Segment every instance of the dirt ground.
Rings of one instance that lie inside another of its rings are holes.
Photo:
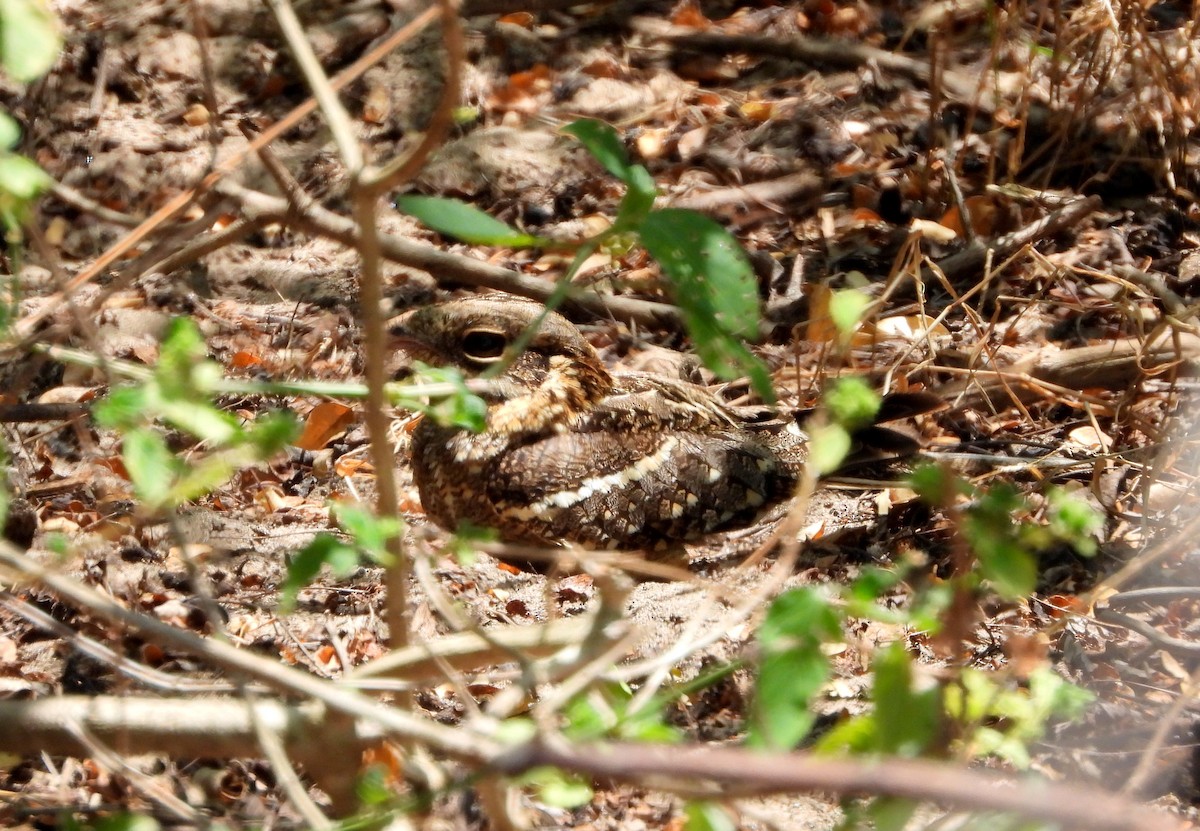
[[[788,405],[811,406],[831,372],[865,373],[891,389],[936,391],[948,406],[907,425],[929,451],[977,483],[1068,484],[1106,513],[1100,556],[1087,561],[1064,549],[1042,558],[1038,594],[1022,604],[989,603],[959,658],[988,669],[1047,663],[1099,696],[1083,722],[1058,727],[1035,747],[1035,770],[1118,788],[1144,760],[1141,792],[1193,820],[1194,701],[1180,703],[1165,734],[1151,738],[1170,706],[1193,696],[1200,564],[1190,527],[1197,454],[1187,369],[1196,356],[1190,305],[1200,293],[1193,130],[1197,101],[1196,21],[1172,3],[1122,6],[1110,27],[1099,4],[867,3],[617,2],[604,5],[467,3],[467,59],[460,121],[409,190],[462,198],[505,221],[550,237],[575,238],[610,221],[623,189],[557,127],[581,116],[606,120],[653,175],[666,203],[698,209],[723,222],[747,248],[759,276],[767,332],[759,349]],[[357,252],[329,238],[272,221],[207,252],[194,247],[247,215],[246,189],[277,196],[277,184],[251,152],[214,189],[101,274],[65,295],[63,286],[141,220],[247,149],[244,133],[264,130],[308,97],[267,6],[251,0],[143,2],[60,0],[66,48],[53,73],[25,90],[0,85],[0,102],[25,125],[24,147],[62,186],[43,200],[27,253],[7,253],[33,341],[151,365],[171,317],[189,315],[204,333],[209,353],[231,377],[349,381],[363,374]],[[282,616],[277,597],[290,557],[330,524],[328,502],[374,494],[363,423],[355,411],[319,445],[239,473],[169,523],[140,511],[120,462],[119,437],[83,417],[5,425],[12,488],[37,517],[36,530],[14,537],[37,551],[69,543],[63,567],[131,607],[201,633],[213,630],[203,595],[215,597],[233,641],[329,678],[384,652],[382,572],[365,566],[344,579],[325,574]],[[845,583],[863,568],[922,552],[933,580],[954,554],[949,519],[895,484],[904,464],[855,470],[820,490],[808,508],[799,566],[781,578],[772,556],[744,563],[786,511],[780,507],[759,526],[689,546],[680,579],[637,580],[626,603],[638,632],[624,665],[651,669],[666,654],[676,680],[745,653],[766,600],[785,586]],[[452,631],[428,586],[485,626],[578,616],[595,600],[590,577],[551,578],[506,567],[485,554],[461,563],[442,550],[446,535],[425,522],[405,459],[406,432],[395,433],[409,549],[429,564],[427,582],[413,587],[414,632],[424,638]],[[395,50],[349,85],[342,96],[373,159],[407,152],[431,116],[444,74],[437,26]],[[155,811],[123,775],[93,761],[34,755],[0,761],[0,824],[48,828],[61,809],[87,816],[116,806]],[[15,700],[59,693],[128,693],[148,686],[80,653],[6,604],[0,611],[0,693]],[[154,760],[138,760],[142,773],[232,826],[300,826],[260,760]],[[420,9],[408,3],[364,1],[299,9],[316,52],[331,76]],[[672,322],[575,310],[570,313],[613,368],[651,367],[690,345]],[[323,119],[311,115],[270,145],[272,154],[323,207],[347,216],[346,176]],[[3,365],[5,403],[87,404],[107,391],[105,373],[25,350]],[[572,812],[528,802],[538,828],[679,828],[677,800],[621,787]],[[869,658],[878,646],[903,638],[936,663],[919,633],[863,621],[849,635],[819,709],[828,722],[861,709]],[[564,254],[472,248],[441,238],[390,208],[380,213],[380,231],[550,285],[568,263]],[[35,588],[21,600],[165,675],[217,680],[193,661],[112,629]],[[671,302],[656,267],[637,252],[596,254],[576,280],[601,296]],[[720,742],[741,733],[749,681],[741,672],[672,713],[690,736]],[[878,300],[869,329],[838,368],[822,316],[827,289],[860,286]],[[391,260],[384,269],[389,314],[486,283]],[[838,805],[816,797],[745,804],[741,828],[832,828]],[[1137,571],[1110,594],[1155,588],[1118,606],[1147,630],[1105,623],[1075,601],[1132,562]],[[427,828],[487,828],[470,797],[449,797],[425,820]],[[319,397],[223,400],[222,407],[249,418],[281,405],[307,419]],[[451,688],[434,687],[417,700],[435,719],[453,722],[464,713]],[[832,54],[801,54],[802,38],[836,39]],[[990,258],[970,253],[977,239],[997,244]],[[1000,368],[999,380],[968,379],[969,371]]]

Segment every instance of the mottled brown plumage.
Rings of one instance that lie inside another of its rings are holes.
[[[413,434],[413,471],[426,514],[450,530],[465,521],[497,529],[506,541],[542,543],[566,540],[591,548],[655,548],[752,521],[764,505],[789,493],[803,454],[803,437],[793,425],[756,419],[759,414],[725,405],[702,386],[666,377],[639,373],[610,374],[582,334],[560,314],[547,314],[526,348],[496,380],[494,391],[487,395],[487,429],[478,434],[423,419]],[[402,315],[393,329],[412,356],[436,365],[456,366],[469,376],[479,375],[501,360],[504,352],[544,311],[537,303],[497,295],[439,303]]]

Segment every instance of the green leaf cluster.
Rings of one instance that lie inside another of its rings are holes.
[[[172,321],[163,340],[158,361],[149,379],[143,384],[116,389],[94,410],[97,423],[123,432],[122,459],[137,496],[150,511],[174,507],[210,492],[239,470],[269,458],[282,450],[298,434],[295,419],[288,413],[270,414],[247,426],[212,403],[212,395],[221,380],[221,367],[207,358],[204,340],[193,322],[183,317]],[[197,459],[185,462],[169,447],[162,433],[153,425],[160,421],[208,447],[208,452]]]
[[[656,701],[636,709],[632,708],[634,692],[625,684],[605,684],[571,700],[564,711],[566,725],[563,733],[574,741],[585,742],[606,738],[619,740],[664,743],[677,743],[680,739],[679,731],[664,722],[661,702]]]
[[[653,208],[658,193],[653,178],[644,166],[630,162],[615,130],[600,121],[583,119],[570,124],[562,130],[578,139],[605,170],[627,186],[612,226],[597,236],[576,242],[577,254],[563,281],[563,292],[584,260],[599,248],[636,239],[661,266],[702,362],[719,377],[728,380],[747,376],[764,400],[774,401],[774,393],[766,366],[745,345],[757,338],[760,316],[757,284],[749,259],[737,241],[720,225],[695,211]],[[419,196],[402,196],[395,199],[395,205],[437,231],[470,243],[519,247],[563,247],[560,243],[525,234],[458,200]]]
[[[394,559],[388,549],[389,540],[399,536],[402,530],[401,522],[393,517],[379,517],[363,507],[347,503],[338,503],[333,506],[332,516],[345,535],[346,539],[329,534],[319,534],[295,556],[289,564],[281,591],[280,609],[285,613],[294,610],[299,591],[312,582],[324,566],[328,566],[336,578],[349,576],[364,561],[387,567],[393,564]]]
[[[950,716],[969,728],[963,738],[965,756],[972,758],[996,756],[1019,768],[1027,768],[1031,763],[1028,746],[1043,736],[1047,723],[1053,719],[1077,717],[1094,698],[1091,693],[1072,684],[1045,667],[1035,670],[1024,685],[998,683],[996,674],[973,668],[965,668],[956,683],[945,688],[946,710]]]
[[[837,380],[825,393],[823,398],[826,420],[816,420],[809,428],[809,462],[822,475],[834,472],[839,468],[853,449],[853,432],[872,423],[881,406],[881,397],[863,378],[848,377]]]
[[[774,601],[758,634],[760,657],[757,691],[748,738],[750,746],[776,750],[791,749],[810,732],[815,718],[809,706],[810,700],[827,681],[830,673],[829,661],[823,650],[825,645],[841,640],[841,617],[828,598],[810,587],[790,590]]]
[[[961,516],[960,531],[977,558],[979,575],[1006,599],[1018,599],[1035,591],[1038,575],[1037,554],[1059,544],[1070,545],[1079,555],[1090,556],[1096,552],[1096,534],[1102,527],[1103,519],[1097,511],[1075,494],[1061,487],[1047,488],[1045,522],[1036,521],[1037,508],[1033,502],[1009,483],[998,483],[982,490],[938,467],[925,465],[913,473],[912,486],[929,504],[954,507]],[[961,497],[967,497],[961,507],[956,507]]]
[[[432,367],[420,362],[415,362],[412,381],[391,386],[393,404],[413,412],[419,412],[433,419],[440,425],[462,427],[475,432],[481,432],[486,426],[487,405],[480,397],[469,390],[461,371],[453,367]],[[434,397],[432,401],[412,393],[412,389],[426,384],[446,385],[449,389],[447,394]]]
[[[61,47],[61,40],[56,19],[42,0],[0,0],[0,66],[7,75],[22,83],[32,81],[47,72],[56,60]],[[20,138],[20,129],[16,121],[5,112],[0,111],[0,222],[10,243],[17,243],[21,240],[20,227],[26,220],[33,201],[53,184],[53,180],[33,161],[15,152]]]

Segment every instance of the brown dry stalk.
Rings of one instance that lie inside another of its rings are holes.
[[[177,195],[106,251],[89,266],[68,281],[58,293],[57,299],[62,300],[96,277],[110,265],[143,241],[156,229],[180,213],[198,196],[211,188],[225,176],[236,169],[252,153],[270,143],[317,109],[316,101],[310,98],[262,133],[255,141],[234,153],[196,186]],[[439,8],[434,5],[399,29],[333,78],[330,83],[335,90],[344,88],[400,44],[410,39],[439,15]],[[44,320],[58,307],[59,303],[46,303],[42,310],[14,322],[13,329],[17,339],[28,338]]]
[[[802,753],[769,755],[738,749],[689,748],[611,743],[571,747],[544,738],[507,750],[478,729],[442,726],[385,705],[270,659],[180,629],[129,609],[74,579],[41,566],[6,543],[0,545],[0,570],[15,578],[36,582],[92,615],[135,632],[153,642],[188,652],[232,673],[253,678],[282,693],[315,699],[318,708],[231,699],[170,701],[160,699],[71,697],[44,700],[0,702],[0,744],[12,750],[31,749],[77,752],[80,726],[99,737],[138,742],[136,750],[159,749],[185,755],[242,755],[258,744],[249,707],[287,743],[320,737],[309,770],[320,769],[321,750],[333,741],[345,746],[383,735],[402,736],[485,771],[514,776],[536,766],[551,765],[602,780],[654,785],[668,791],[692,792],[697,781],[720,785],[725,796],[810,791],[909,798],[974,810],[998,810],[1078,828],[1159,831],[1175,827],[1170,820],[1131,801],[1089,788],[1041,781],[1015,781],[991,772],[967,770],[944,764],[911,760],[839,760]],[[327,721],[330,710],[349,717],[338,723]],[[298,759],[305,759],[304,747],[294,747]],[[189,743],[203,742],[203,748],[188,751]]]
[[[1017,780],[989,771],[967,769],[930,761],[894,759],[867,761],[837,759],[805,753],[759,754],[741,749],[684,747],[638,744],[569,745],[563,742],[534,742],[518,747],[495,762],[494,768],[508,774],[547,765],[605,780],[654,787],[661,783],[703,780],[723,786],[723,797],[819,791],[850,795],[886,796],[932,802],[961,809],[1002,812],[1090,831],[1176,831],[1177,822],[1134,801],[1093,788],[1029,778]]]

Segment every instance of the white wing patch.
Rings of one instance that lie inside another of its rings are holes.
[[[632,465],[614,473],[587,478],[574,489],[555,492],[529,505],[526,510],[535,516],[545,517],[582,502],[597,493],[603,493],[614,487],[620,488],[630,483],[638,481],[664,464],[679,444],[677,437],[667,436],[654,453],[641,458]]]

